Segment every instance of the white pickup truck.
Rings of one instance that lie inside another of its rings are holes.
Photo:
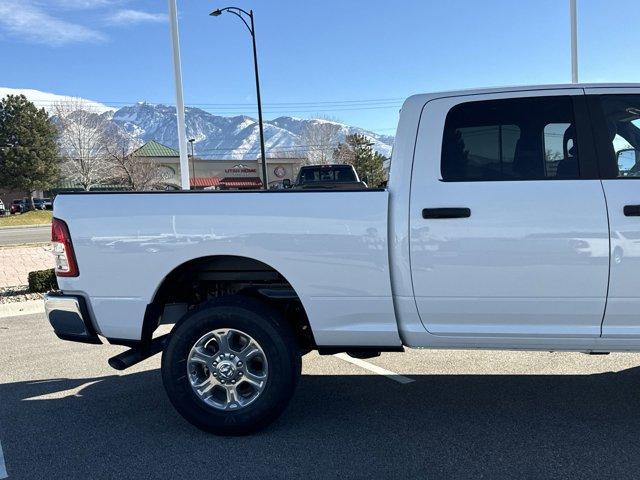
[[[125,345],[131,348],[109,361],[120,370],[162,351],[162,379],[171,402],[190,423],[217,434],[244,434],[266,426],[285,409],[301,373],[301,355],[314,349],[322,353],[346,352],[360,358],[410,348],[466,348],[579,351],[583,352],[640,351],[640,85],[561,85],[450,92],[412,96],[402,105],[387,188],[351,191],[179,192],[61,194],[55,199],[53,234],[59,289],[46,297],[48,318],[58,336],[67,340]],[[153,335],[160,324],[176,324],[168,335]]]

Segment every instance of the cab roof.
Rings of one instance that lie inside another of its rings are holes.
[[[570,83],[566,84],[527,85],[515,86],[492,87],[477,89],[467,89],[417,94],[408,97],[403,106],[404,108],[410,104],[419,103],[422,105],[427,101],[437,98],[461,96],[478,95],[498,93],[549,90],[574,89],[595,89],[600,88],[604,89],[611,88],[636,88],[640,89],[640,83]]]

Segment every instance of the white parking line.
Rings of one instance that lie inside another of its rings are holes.
[[[340,353],[333,355],[336,357],[370,371],[377,374],[385,376],[389,378],[402,384],[406,384],[414,382],[414,380],[383,368],[372,364],[363,360],[351,357],[345,353]]]
[[[8,474],[7,474],[5,461],[1,444],[0,445],[0,479],[4,479],[8,477]]]
[[[25,398],[24,401],[45,400],[49,400],[65,398],[72,397],[82,397],[82,390],[94,384],[101,382],[101,379],[84,383],[76,387],[70,389],[59,391],[49,393],[33,397]]]

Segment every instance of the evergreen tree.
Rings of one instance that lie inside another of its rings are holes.
[[[345,143],[340,143],[334,152],[334,160],[349,164],[353,166],[361,179],[367,182],[368,186],[373,188],[377,187],[386,180],[386,174],[383,167],[385,157],[378,153],[372,148],[373,144],[368,138],[361,134],[354,134],[345,136]]]
[[[29,208],[33,208],[32,194],[34,190],[45,190],[51,187],[58,177],[58,150],[55,139],[56,130],[44,109],[39,109],[23,95],[9,95],[0,101],[0,185],[24,191],[27,197],[31,199]]]

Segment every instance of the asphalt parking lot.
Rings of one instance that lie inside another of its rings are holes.
[[[42,314],[0,319],[0,439],[8,479],[68,478],[72,479],[101,478],[303,478],[636,478],[640,465],[640,354],[614,354],[607,356],[555,353],[424,351],[384,355],[366,362],[414,380],[404,383],[341,359],[310,354],[304,360],[304,375],[286,415],[267,430],[251,437],[223,438],[204,434],[186,423],[171,407],[161,385],[158,356],[122,373],[108,368],[107,359],[123,347],[80,345],[57,340]],[[0,457],[0,479],[4,466]]]

